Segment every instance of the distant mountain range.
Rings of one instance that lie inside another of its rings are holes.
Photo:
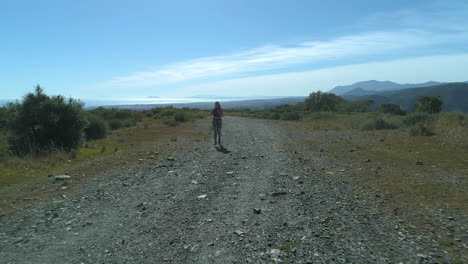
[[[338,86],[327,92],[329,93],[333,93],[340,96],[349,95],[364,95],[371,94],[375,92],[391,91],[412,88],[425,87],[443,84],[443,83],[431,81],[423,83],[415,84],[399,84],[394,82],[388,81],[383,81],[369,80],[371,81],[366,81],[355,83],[351,85],[343,86]]]
[[[440,96],[444,103],[441,111],[452,111],[459,110],[464,112],[468,112],[468,83],[464,82],[459,83],[449,83],[431,86],[427,87],[411,88],[389,91],[380,92],[364,90],[354,90],[347,93],[343,97],[349,100],[354,100],[369,99],[374,101],[374,106],[377,107],[385,103],[392,103],[400,105],[403,110],[411,111],[414,104],[418,102],[419,98],[424,95]],[[370,92],[372,94],[364,94]]]

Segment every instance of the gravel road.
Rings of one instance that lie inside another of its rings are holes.
[[[311,160],[302,160],[285,147],[286,134],[282,127],[271,121],[249,119],[237,117],[225,117],[223,148],[215,147],[211,138],[204,142],[193,143],[193,151],[142,167],[115,172],[113,176],[91,181],[82,186],[79,193],[61,198],[54,203],[41,205],[0,219],[0,263],[272,263],[276,262],[291,263],[435,263],[435,257],[399,228],[397,220],[380,213],[377,205],[361,197],[344,183],[325,177],[321,170],[329,165],[329,161],[318,158]]]

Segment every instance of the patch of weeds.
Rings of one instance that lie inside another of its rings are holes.
[[[299,120],[303,117],[297,112],[285,112],[280,115],[280,119],[285,120]],[[261,118],[261,116],[257,116],[260,118]]]
[[[177,126],[178,124],[178,122],[176,120],[172,119],[167,119],[163,122],[165,125],[172,126]]]
[[[283,244],[279,246],[279,249],[283,251],[289,251],[294,248],[298,246],[299,245],[299,241],[298,240],[294,240],[292,241],[291,241],[284,243]]]
[[[417,124],[426,123],[426,124],[433,121],[433,116],[427,113],[420,112],[416,112],[408,115],[402,120],[403,125],[410,127],[415,125]]]
[[[419,123],[411,127],[409,132],[411,136],[430,136],[434,135],[434,133],[430,127],[424,124]]]
[[[143,125],[144,127],[144,129],[148,129],[150,126],[150,122],[147,120],[145,120]]]
[[[57,209],[64,206],[64,201],[62,200],[53,200],[50,204],[51,209]]]
[[[70,159],[76,159],[78,154],[78,151],[76,150],[72,150],[70,153]]]
[[[102,146],[101,151],[101,153],[105,153],[107,148],[105,147],[107,146]]]
[[[185,122],[189,121],[189,120],[188,116],[185,113],[179,112],[174,115],[174,120],[178,122]]]
[[[170,138],[171,143],[172,142],[176,142],[177,141],[177,137],[174,136]]]
[[[378,117],[370,119],[363,124],[362,129],[365,130],[389,130],[398,128],[398,127],[395,123],[385,119],[381,117]]]

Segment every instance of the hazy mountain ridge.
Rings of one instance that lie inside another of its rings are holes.
[[[333,93],[341,96],[346,94],[349,96],[353,95],[353,90],[358,89],[356,92],[363,90],[368,91],[381,92],[386,91],[399,90],[411,88],[425,87],[443,84],[443,83],[433,81],[429,81],[424,83],[410,84],[401,84],[389,81],[382,81],[371,80],[367,81],[358,82],[350,85],[341,86],[337,86],[329,91],[327,93]]]
[[[408,111],[412,110],[413,105],[418,102],[420,96],[427,95],[440,96],[444,102],[442,110],[445,111],[453,111],[458,110],[468,112],[468,83],[464,82],[457,83],[449,83],[426,87],[414,88],[410,88],[394,91],[379,92],[370,95],[360,96],[354,96],[353,100],[368,99],[373,100],[375,107],[385,103],[392,103],[400,105],[404,109]]]

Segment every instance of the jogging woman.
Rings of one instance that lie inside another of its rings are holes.
[[[213,110],[212,111],[212,121],[214,132],[214,142],[215,146],[217,144],[221,145],[221,133],[222,123],[223,111],[219,102],[215,102],[215,106]]]

